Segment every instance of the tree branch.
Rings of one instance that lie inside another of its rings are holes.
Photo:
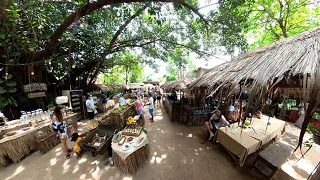
[[[208,23],[204,18],[198,11],[198,10],[193,7],[189,4],[181,0],[112,0],[114,1],[106,0],[97,0],[97,1],[90,3],[83,7],[79,8],[73,13],[68,16],[58,27],[56,30],[51,36],[47,44],[43,50],[39,51],[34,51],[29,53],[29,57],[31,58],[35,61],[41,60],[50,56],[51,56],[57,47],[59,43],[59,41],[63,34],[68,28],[68,27],[72,25],[72,23],[85,16],[107,5],[111,5],[123,3],[128,3],[147,2],[151,2],[176,3],[181,5],[189,9],[199,16],[207,25]]]
[[[108,49],[108,51],[110,51],[112,47],[112,46],[116,41],[118,37],[129,24],[132,20],[141,14],[143,10],[145,10],[147,7],[147,5],[145,6],[137,11],[137,12],[128,19],[127,20],[125,23],[120,26],[118,30],[114,35],[111,41],[110,42]]]

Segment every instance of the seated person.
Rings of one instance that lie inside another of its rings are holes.
[[[215,135],[217,131],[221,126],[225,125],[230,127],[230,125],[229,123],[221,113],[220,110],[216,110],[212,116],[211,116],[209,120],[205,122],[206,127],[210,134],[210,136],[209,140],[211,140]]]
[[[235,107],[231,105],[228,110],[228,114],[227,119],[230,124],[237,122],[239,117],[239,114]]]
[[[71,137],[71,141],[72,141],[74,142],[73,151],[77,154],[77,158],[80,158],[81,154],[81,149],[79,145],[79,143],[83,138],[84,137],[80,137],[78,133],[73,133]]]

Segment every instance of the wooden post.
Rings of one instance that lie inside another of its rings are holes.
[[[240,109],[239,116],[238,127],[240,124],[240,122],[242,118],[242,103],[243,99],[242,92],[242,86],[240,82]]]

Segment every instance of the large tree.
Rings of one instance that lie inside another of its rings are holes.
[[[13,1],[7,4],[4,16],[0,16],[4,23],[0,26],[1,34],[1,61],[8,65],[12,64],[21,66],[15,68],[14,72],[19,73],[23,71],[30,75],[30,71],[35,71],[35,78],[20,75],[22,84],[31,81],[43,81],[44,73],[51,75],[53,80],[58,79],[61,86],[80,81],[81,87],[84,88],[93,84],[98,74],[106,69],[111,68],[119,63],[113,53],[128,51],[128,49],[139,49],[150,63],[153,58],[147,57],[154,57],[165,59],[166,53],[177,47],[183,47],[203,55],[208,54],[200,44],[204,43],[210,34],[208,21],[197,11],[197,2],[192,0],[186,1],[167,0],[153,1],[134,0],[128,1],[119,0],[111,1],[104,0],[92,1],[68,1],[58,0],[52,1],[48,0],[31,2],[20,0]],[[50,72],[42,71],[47,68]]]

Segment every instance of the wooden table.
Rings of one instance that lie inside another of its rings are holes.
[[[128,118],[129,117],[134,115],[132,114],[134,114],[136,110],[135,109],[135,105],[128,105],[130,106],[123,111],[124,112],[119,113],[115,113],[111,112],[110,115],[110,121],[112,124],[116,124],[118,126],[118,130],[122,130],[125,126],[126,125],[126,121]]]
[[[29,130],[23,131],[15,135],[11,136],[7,136],[0,140],[0,167],[9,165],[12,162],[16,163],[33,152],[40,149],[43,154],[48,151],[60,142],[53,136],[51,136],[46,139],[46,141],[37,141],[37,132],[42,131],[45,133],[52,133],[51,124],[50,120],[49,122],[44,122],[35,126],[30,128]],[[72,132],[77,132],[77,117],[80,113],[72,113],[64,117],[65,122],[66,120],[67,126],[68,136],[71,137]],[[41,143],[40,145],[37,143]]]
[[[118,143],[112,143],[112,151],[113,149],[112,155],[114,160],[115,166],[125,173],[133,174],[137,172],[138,168],[142,166],[147,159],[149,155],[149,143],[146,135],[143,131],[139,137],[143,136],[146,138],[140,147],[136,147],[132,146],[132,148],[126,151],[122,151],[122,146],[119,146]]]
[[[236,124],[231,125],[231,128],[225,127],[221,127],[218,131],[217,141],[229,152],[233,154],[237,159],[240,166],[243,166],[246,159],[249,155],[257,151],[262,146],[281,134],[285,126],[285,122],[281,120],[273,118],[270,118],[271,125],[269,125],[267,131],[266,129],[268,118],[267,116],[262,116],[262,118],[253,120],[252,128],[243,129],[241,134],[241,128]],[[234,130],[235,134],[232,133],[231,130]]]

